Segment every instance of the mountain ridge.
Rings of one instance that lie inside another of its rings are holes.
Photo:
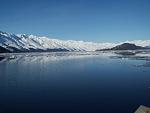
[[[5,32],[0,31],[0,47],[9,51],[12,52],[48,52],[55,51],[53,52],[60,51],[95,51],[99,49],[107,49],[112,48],[120,44],[125,43],[132,43],[138,46],[147,47],[145,46],[150,47],[150,40],[143,40],[127,41],[119,43],[100,43],[86,42],[82,41],[68,40],[53,39],[46,37],[40,37],[32,35],[18,34],[17,35]]]

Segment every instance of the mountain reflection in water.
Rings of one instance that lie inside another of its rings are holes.
[[[150,55],[148,51],[139,51],[141,52],[133,51],[110,51],[106,52],[73,52],[39,53],[20,53],[0,54],[1,61],[0,62],[0,112],[3,113],[67,113],[132,113],[141,105],[150,106]],[[133,52],[134,54],[130,53]]]

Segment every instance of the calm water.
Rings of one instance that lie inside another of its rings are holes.
[[[0,65],[0,113],[133,113],[141,104],[143,105],[150,106],[150,59],[149,54],[144,54],[141,58],[141,55],[137,56],[119,56],[115,54],[111,53],[33,53],[28,54],[2,55],[7,58],[1,58]]]

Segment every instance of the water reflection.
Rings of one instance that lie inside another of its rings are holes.
[[[116,51],[115,50],[114,55],[109,56],[110,59],[116,59],[129,60],[142,61],[143,64],[134,65],[137,67],[150,67],[150,63],[149,65],[150,59],[150,51]]]
[[[0,57],[0,61],[1,61],[6,58],[4,57]]]
[[[62,52],[44,53],[20,53],[0,54],[0,62],[15,62],[28,63],[32,64],[30,63],[40,62],[38,63],[53,61],[65,60],[74,59],[78,59],[92,57],[108,58],[112,59],[131,60],[141,60],[145,61],[144,64],[139,65],[136,67],[141,66],[146,67],[150,67],[150,52],[148,51],[111,51],[107,52]]]
[[[106,56],[106,54],[105,53],[89,52],[55,52],[57,53],[53,52],[55,53],[24,53],[8,54],[2,54],[0,55],[2,59],[3,58],[1,61],[10,62],[8,61],[19,62],[31,62],[29,63],[34,62],[38,62],[36,61],[41,62],[56,61],[61,60],[76,59],[80,58],[91,57],[100,55],[101,56]]]
[[[113,52],[75,52],[53,53],[33,53],[1,54],[0,56],[4,58],[0,62],[0,103],[2,107],[0,107],[0,112],[5,113],[19,112],[24,113],[30,112],[40,113],[44,112],[45,113],[87,113],[110,113],[113,111],[119,113],[130,113],[134,112],[137,107],[142,104],[150,106],[150,100],[149,96],[150,92],[149,88],[150,84],[150,75],[149,77],[150,72],[149,68],[144,68],[149,65],[149,53],[138,53],[134,55],[125,55],[117,54]],[[135,67],[140,65],[142,67]],[[109,109],[106,108],[109,106]]]

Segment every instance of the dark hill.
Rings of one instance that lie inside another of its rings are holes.
[[[124,43],[115,47],[111,48],[111,50],[131,50],[144,49],[144,47],[138,46],[137,46],[134,44],[126,43]]]
[[[135,44],[125,43],[124,43],[122,44],[109,49],[105,49],[97,50],[95,51],[103,51],[116,50],[134,50],[145,49],[149,49],[144,47],[138,46],[136,46]]]

